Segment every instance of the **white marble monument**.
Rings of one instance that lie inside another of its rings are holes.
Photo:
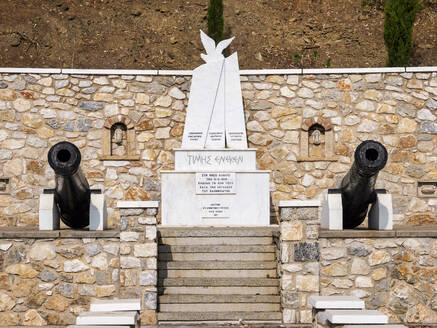
[[[162,225],[171,226],[268,226],[270,220],[269,171],[256,170],[256,149],[248,149],[244,113],[241,91],[237,52],[226,58],[221,53],[231,42],[233,38],[221,41],[217,44],[200,30],[201,39],[207,53],[201,56],[205,63],[194,70],[181,149],[175,149],[175,171],[161,171],[162,194]]]

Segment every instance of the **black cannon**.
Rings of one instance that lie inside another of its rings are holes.
[[[351,229],[357,227],[365,220],[369,204],[375,203],[377,195],[374,188],[379,171],[385,166],[388,156],[386,148],[378,141],[368,140],[361,143],[357,148],[354,155],[354,162],[351,168],[342,181],[340,190],[342,195],[343,221],[343,229]]]
[[[81,161],[81,154],[78,148],[72,143],[64,141],[58,143],[51,147],[48,153],[48,162],[55,172],[55,176],[56,186],[54,192],[54,201],[59,213],[61,220],[68,226],[75,229],[83,228],[89,225],[90,189],[89,185],[79,166]]]

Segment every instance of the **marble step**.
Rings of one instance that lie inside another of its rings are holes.
[[[166,270],[159,270],[158,275],[161,277],[172,278],[232,278],[277,278],[277,269],[263,269],[259,270],[255,269],[244,270],[224,270],[218,269],[210,270],[206,269],[196,270],[189,270],[185,269],[179,270],[170,269]]]
[[[333,324],[384,324],[388,323],[388,316],[376,310],[326,310],[324,315],[327,320]]]
[[[280,311],[280,303],[190,303],[181,303],[173,304],[166,303],[164,304],[160,304],[160,312],[188,312],[193,310],[205,312],[228,312],[232,311],[245,312],[249,312],[253,311],[256,312],[260,311],[265,312],[276,312]]]
[[[170,245],[186,245],[190,246],[195,245],[272,245],[274,239],[270,236],[258,237],[244,237],[237,237],[239,238],[231,237],[164,237],[159,239],[159,244]]]
[[[309,296],[308,303],[312,306],[317,309],[365,309],[365,302],[357,297],[351,296]]]
[[[406,328],[408,327],[403,325],[397,324],[388,324],[386,325],[344,325],[343,328]]]
[[[241,321],[239,320],[248,321],[260,321],[262,322],[279,321],[282,319],[282,312],[262,312],[258,311],[248,312],[237,312],[234,311],[230,312],[165,312],[157,313],[158,321],[176,321],[180,322],[185,321],[197,321],[195,322],[204,321]]]
[[[240,294],[238,295],[233,294],[225,295],[216,295],[182,294],[177,295],[163,295],[159,296],[159,304],[169,304],[192,303],[280,303],[280,295],[257,295],[259,294],[245,295]]]
[[[279,230],[279,226],[275,225],[276,226],[264,227],[195,227],[168,227],[158,226],[159,235],[162,237],[244,237],[249,237],[272,236],[272,233]]]
[[[194,286],[199,287],[232,286],[236,286],[255,287],[259,286],[264,287],[279,287],[279,279],[257,278],[167,278],[158,280],[158,286],[171,287],[169,286],[175,287],[184,286],[182,287]]]
[[[275,252],[275,247],[272,245],[183,245],[179,246],[175,245],[161,245],[158,247],[159,253],[223,253],[242,253],[246,252],[267,253],[271,253]]]
[[[66,327],[69,328],[129,328],[133,326],[131,325],[122,325],[124,326],[116,325],[118,326],[110,325],[103,325],[105,326],[99,325],[70,325]]]
[[[102,312],[123,311],[141,311],[141,299],[112,299],[110,300],[96,299],[91,301],[90,308],[90,312]]]
[[[181,286],[161,287],[157,288],[160,295],[168,295],[177,296],[182,294],[201,295],[214,295],[212,296],[227,295],[237,294],[244,295],[279,295],[279,282],[277,286],[262,287],[231,286],[233,287],[225,286],[221,286],[211,287],[207,286],[203,287],[191,286]]]
[[[216,261],[212,262],[204,261],[176,261],[174,262],[170,261],[168,262],[158,262],[158,269],[174,269],[179,270],[188,269],[186,270],[195,269],[207,269],[211,270],[216,269],[229,270],[252,269],[276,269],[278,264],[274,261],[264,261],[266,262],[258,261]]]
[[[163,253],[159,255],[159,260],[162,261],[275,261],[275,253]]]
[[[82,313],[77,317],[76,321],[76,325],[82,326],[83,325],[136,325],[138,320],[138,312],[134,311],[122,311],[118,312],[86,312]]]

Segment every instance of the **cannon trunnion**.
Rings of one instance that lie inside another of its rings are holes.
[[[68,226],[75,229],[83,228],[89,225],[90,220],[89,216],[90,210],[90,187],[83,173],[80,168],[81,156],[79,149],[73,144],[69,142],[64,141],[58,143],[51,147],[48,153],[48,160],[49,164],[55,172],[55,176],[56,186],[54,192],[54,202],[59,214],[61,220]]]
[[[365,220],[369,205],[375,202],[377,197],[375,189],[374,189],[378,173],[386,164],[388,156],[386,148],[379,142],[371,140],[367,140],[360,144],[357,148],[354,155],[354,162],[351,168],[342,181],[340,190],[342,199],[343,217],[343,229],[351,229],[357,227]]]

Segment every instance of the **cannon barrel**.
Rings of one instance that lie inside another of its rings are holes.
[[[341,186],[343,213],[343,229],[351,229],[357,227],[365,220],[369,204],[376,202],[376,194],[374,189],[378,173],[386,164],[388,156],[386,148],[378,141],[368,140],[361,143],[357,148],[354,155],[354,162],[351,168],[342,181]]]
[[[88,183],[80,168],[81,154],[78,148],[72,143],[64,141],[58,143],[51,147],[48,153],[48,160],[49,164],[55,172],[55,177],[56,185],[54,193],[54,200],[58,210],[61,220],[68,226],[76,229],[83,228],[89,225],[90,188]]]

